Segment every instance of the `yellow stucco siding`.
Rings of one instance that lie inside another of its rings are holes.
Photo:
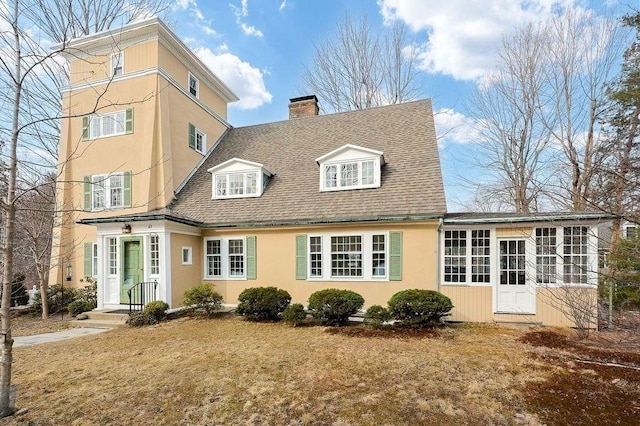
[[[426,222],[418,224],[370,224],[359,226],[318,226],[303,228],[248,229],[244,230],[203,230],[203,237],[256,236],[257,280],[209,280],[224,297],[226,303],[235,304],[240,292],[248,287],[271,286],[282,288],[290,293],[294,302],[306,304],[311,293],[321,289],[332,288],[350,289],[362,295],[365,300],[365,308],[374,304],[385,305],[391,296],[398,291],[409,288],[435,289],[436,269],[436,254],[437,222]],[[297,280],[295,275],[296,251],[296,235],[303,234],[355,234],[374,231],[380,232],[401,231],[403,235],[403,245],[402,256],[403,262],[402,281],[365,281],[357,279],[352,281],[342,280]],[[202,267],[200,279],[204,273],[204,267]],[[200,258],[199,261],[202,266],[204,260]]]
[[[202,283],[203,268],[202,263],[202,252],[203,248],[200,237],[175,233],[172,233],[170,238],[171,246],[171,307],[181,306],[184,292],[188,289]],[[186,265],[182,264],[182,247],[192,247],[192,265]]]

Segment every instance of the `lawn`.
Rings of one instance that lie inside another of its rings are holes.
[[[591,420],[608,421],[607,413],[580,413],[580,397],[566,400],[567,386],[574,382],[586,392],[598,385],[598,394],[608,390],[630,399],[627,411],[610,418],[626,420],[640,414],[636,401],[640,400],[640,371],[622,367],[601,367],[593,364],[577,364],[573,359],[581,352],[579,345],[561,334],[548,334],[484,325],[464,325],[444,328],[438,333],[364,336],[351,326],[333,333],[322,327],[290,327],[284,324],[251,324],[235,317],[213,319],[179,319],[153,327],[116,329],[107,333],[56,343],[14,349],[14,383],[19,386],[17,409],[28,408],[28,413],[5,420],[5,424],[69,424],[73,425],[174,424],[348,425],[445,424],[588,424]],[[640,366],[640,358],[631,357],[617,361]],[[629,370],[635,374],[618,375],[619,370]]]

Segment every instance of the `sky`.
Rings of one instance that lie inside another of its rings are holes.
[[[290,98],[308,95],[302,81],[304,65],[310,65],[314,51],[314,45],[330,37],[339,19],[347,13],[355,19],[365,15],[373,28],[388,26],[397,21],[405,22],[411,31],[410,36],[418,53],[420,98],[432,98],[444,181],[449,212],[468,210],[474,193],[471,185],[490,179],[489,172],[476,167],[477,144],[482,143],[473,123],[469,96],[487,73],[493,70],[502,36],[520,25],[534,21],[557,11],[560,2],[553,0],[443,0],[327,0],[323,1],[301,0],[176,0],[166,18],[179,36],[213,72],[233,90],[241,100],[229,105],[228,121],[236,127],[288,119],[288,104]],[[628,6],[640,8],[640,0],[568,0],[560,3],[592,10],[594,14],[618,15],[629,11]]]

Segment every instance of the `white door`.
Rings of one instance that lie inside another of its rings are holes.
[[[497,286],[497,311],[503,313],[522,313],[529,314],[534,313],[535,292],[531,280],[527,275],[525,240],[522,239],[499,240],[499,280]]]

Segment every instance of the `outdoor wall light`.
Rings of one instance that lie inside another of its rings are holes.
[[[71,281],[72,279],[71,273],[72,265],[70,264],[69,263],[66,267],[66,281]]]
[[[122,233],[125,234],[130,234],[131,232],[131,226],[129,224],[125,224],[122,228]]]

